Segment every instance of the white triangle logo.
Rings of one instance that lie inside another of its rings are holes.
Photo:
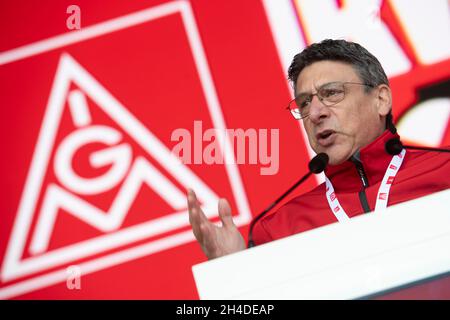
[[[218,197],[205,183],[174,156],[167,147],[140,122],[92,76],[68,54],[63,54],[60,59],[45,115],[19,207],[18,214],[7,249],[2,270],[2,281],[8,281],[61,265],[140,240],[189,225],[184,192],[174,185],[142,156],[133,157],[130,146],[121,142],[122,136],[118,130],[104,125],[92,125],[85,94],[89,96],[110,118],[183,186],[195,189],[205,214],[210,217],[215,216]],[[47,251],[49,241],[58,213],[58,209],[63,209],[69,214],[101,231],[110,233],[52,250]],[[142,184],[146,184],[151,188],[173,209],[173,213],[136,225],[120,229],[122,223]],[[112,164],[107,173],[93,179],[88,179],[77,176],[71,167],[71,157],[79,147],[92,141],[97,141],[109,145],[109,148],[93,153],[90,158],[93,166],[102,166]],[[77,129],[66,137],[57,147],[53,164],[56,177],[63,187],[52,183],[42,188],[43,179],[47,170],[67,97],[68,103],[73,122]],[[77,196],[77,194],[96,194],[110,189],[123,180],[119,190],[109,209],[105,212]],[[30,251],[31,257],[21,259],[26,247],[27,236],[30,231],[34,214],[38,214],[37,224],[31,238]],[[40,212],[35,212],[41,188],[45,192]],[[71,81],[81,89],[69,91]]]

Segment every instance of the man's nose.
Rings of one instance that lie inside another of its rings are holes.
[[[319,122],[322,119],[327,117],[329,113],[328,107],[321,101],[317,95],[314,95],[310,103],[310,108],[309,117],[312,122],[315,123]]]

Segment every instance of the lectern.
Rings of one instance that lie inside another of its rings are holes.
[[[193,272],[200,299],[357,299],[390,297],[402,299],[412,298],[417,299],[450,299],[450,189],[390,207],[382,212],[364,214],[342,223],[336,223],[285,238],[193,266]]]

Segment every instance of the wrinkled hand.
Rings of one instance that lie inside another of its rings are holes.
[[[189,212],[189,220],[193,230],[193,232],[203,251],[208,258],[208,260],[246,249],[245,241],[234,223],[232,219],[231,208],[226,199],[220,199],[218,205],[218,210],[219,216],[222,222],[222,226],[216,226],[214,223],[210,222],[201,209],[199,203],[193,190],[188,189],[187,197]]]

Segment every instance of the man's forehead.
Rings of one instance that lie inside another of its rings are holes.
[[[295,90],[297,94],[305,92],[309,92],[327,83],[334,82],[356,81],[360,80],[354,69],[351,65],[343,62],[335,61],[325,60],[323,61],[316,62],[304,68],[298,76]]]

